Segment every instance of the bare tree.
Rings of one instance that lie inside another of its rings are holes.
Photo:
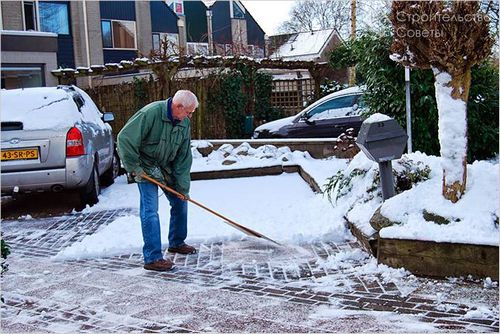
[[[467,103],[471,79],[471,67],[489,56],[494,41],[490,34],[490,18],[481,7],[480,1],[428,1],[393,1],[391,17],[394,35],[391,58],[407,66],[433,69],[435,80],[436,97],[439,119],[439,138],[443,172],[443,196],[453,202],[457,202],[465,192],[467,175]]]
[[[302,0],[296,2],[290,11],[290,19],[282,23],[278,30],[283,33],[289,33],[311,31],[335,28],[339,31],[349,32],[350,6],[350,0],[322,0],[318,1],[312,0]]]

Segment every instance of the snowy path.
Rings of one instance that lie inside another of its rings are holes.
[[[308,241],[281,249],[255,239],[207,241],[197,245],[200,251],[197,256],[175,256],[176,270],[166,273],[147,272],[141,268],[142,260],[139,252],[121,256],[74,261],[52,261],[51,257],[76,241],[81,240],[120,216],[134,214],[129,210],[113,210],[76,214],[72,216],[41,220],[3,221],[3,231],[14,252],[9,258],[10,268],[2,280],[2,288],[6,303],[2,307],[2,331],[7,332],[73,332],[148,331],[177,332],[181,331],[254,332],[330,332],[334,331],[437,332],[455,331],[498,332],[498,288],[487,288],[477,283],[462,281],[436,281],[416,278],[399,271],[377,266],[376,261],[361,250],[356,242],[336,242],[325,240]]]

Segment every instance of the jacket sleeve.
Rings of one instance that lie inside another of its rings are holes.
[[[140,163],[140,150],[143,140],[147,135],[151,127],[151,123],[145,110],[140,110],[129,120],[119,133],[117,137],[117,147],[120,158],[126,171],[138,175],[142,174],[143,170]]]
[[[191,177],[190,179],[190,173],[192,161],[191,144],[191,137],[190,133],[192,128],[188,127],[188,135],[181,145],[182,145],[179,149],[177,156],[172,164],[172,172],[175,180],[174,185],[175,190],[185,195],[189,195]]]

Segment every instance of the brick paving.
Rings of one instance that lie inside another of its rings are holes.
[[[300,245],[300,253],[295,247],[279,247],[250,238],[239,242],[203,242],[197,245],[199,252],[193,255],[171,255],[176,267],[171,272],[151,272],[142,270],[142,254],[129,254],[101,259],[57,262],[49,259],[63,249],[81,240],[121,216],[138,213],[128,208],[29,221],[3,221],[3,235],[13,250],[8,259],[10,269],[2,280],[2,292],[5,302],[1,309],[1,325],[4,332],[121,332],[125,331],[158,332],[225,331],[306,332],[359,331],[355,322],[359,317],[348,316],[353,327],[346,322],[312,320],[306,316],[319,307],[332,307],[346,312],[359,311],[366,317],[373,311],[384,311],[392,314],[418,317],[418,321],[432,324],[436,331],[487,332],[499,332],[498,316],[475,318],[465,315],[478,307],[472,304],[438,300],[431,290],[406,293],[393,282],[385,280],[381,272],[371,276],[357,270],[370,260],[368,256],[361,260],[343,262],[338,268],[321,265],[342,252],[362,249],[357,242],[336,243],[331,241],[321,241]],[[171,296],[186,297],[184,303],[173,303]],[[334,288],[324,289],[324,279],[336,283]],[[433,281],[419,278],[420,285],[432,285]],[[375,325],[371,328],[385,331],[390,329]],[[497,295],[499,289],[490,289],[490,294]],[[197,304],[192,305],[189,300],[196,300]]]

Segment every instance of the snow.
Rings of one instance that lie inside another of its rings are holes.
[[[353,109],[353,107],[347,107],[345,108],[339,108],[326,110],[320,113],[317,113],[313,115],[309,118],[310,121],[328,119],[340,117],[354,116],[360,113]]]
[[[81,119],[81,115],[78,110],[76,105],[67,93],[60,89],[52,88],[32,88],[26,89],[1,90],[1,99],[2,121],[19,122],[23,122],[23,130],[47,129],[51,128],[56,129],[71,127]]]
[[[457,181],[461,181],[463,174],[463,160],[467,153],[467,134],[466,103],[459,99],[455,99],[451,96],[453,88],[448,86],[452,80],[451,75],[445,72],[441,72],[435,68],[433,68],[435,79],[436,100],[438,109],[439,119],[438,123],[439,129],[440,154],[442,158],[442,166],[445,173],[446,183],[450,185]]]
[[[298,116],[296,115],[292,116],[291,116],[273,121],[264,124],[256,128],[255,131],[262,131],[267,130],[271,132],[275,132],[279,130],[283,126],[292,124],[292,121]]]
[[[426,182],[419,184],[413,188],[385,202],[382,208],[381,213],[392,221],[400,222],[402,224],[382,229],[380,236],[388,238],[402,238],[442,242],[471,243],[495,246],[499,244],[498,226],[493,222],[499,213],[498,203],[500,202],[497,186],[499,181],[498,164],[492,164],[484,161],[480,161],[468,166],[468,188],[459,202],[453,203],[445,199],[441,194],[441,172]],[[439,225],[424,220],[422,213],[424,209],[434,214],[449,218],[452,222],[446,225]]]
[[[364,121],[366,123],[370,123],[381,122],[386,121],[391,119],[390,117],[384,114],[378,113],[374,113],[376,114],[373,114]]]
[[[393,332],[397,329],[394,328],[395,325],[404,331],[413,333],[418,332],[434,332],[436,329],[432,324],[423,322],[418,319],[423,315],[410,315],[396,314],[392,312],[379,312],[341,309],[330,306],[319,306],[314,313],[310,315],[310,319],[322,319],[333,322],[338,322],[351,323],[352,328],[352,332],[357,332],[360,326],[367,327],[371,323],[378,328],[383,330],[384,327],[391,330],[387,332]]]
[[[0,30],[0,34],[3,35],[7,35],[26,36],[30,36],[49,37],[57,37],[56,33],[47,32],[35,31],[27,31],[9,30]]]
[[[289,38],[287,42],[280,46],[280,48],[273,53],[270,57],[272,59],[284,58],[288,60],[312,60],[321,56],[321,52],[325,47],[330,39],[335,30],[331,29],[327,29],[325,30],[320,30],[312,32],[306,32],[294,34]]]
[[[335,189],[330,203],[325,195],[313,193],[307,184],[296,174],[243,178],[196,181],[192,182],[191,196],[197,201],[237,222],[281,243],[295,245],[326,237],[338,241],[353,239],[345,225],[345,217],[366,234],[371,236],[375,231],[368,222],[376,209],[381,206],[382,215],[399,224],[384,228],[379,233],[384,238],[404,238],[443,242],[467,243],[485,245],[498,245],[498,227],[495,223],[499,213],[499,197],[496,186],[499,180],[498,161],[480,161],[468,166],[469,174],[468,190],[459,202],[452,204],[441,196],[441,159],[418,152],[405,155],[399,160],[393,161],[393,168],[399,172],[412,160],[412,171],[427,165],[430,169],[429,177],[405,191],[382,203],[381,189],[374,186],[374,181],[378,176],[378,164],[370,160],[361,152],[350,161],[333,157],[326,159],[314,159],[306,152],[292,151],[287,147],[278,148],[268,144],[254,149],[247,142],[235,147],[229,143],[203,158],[196,148],[207,146],[206,142],[194,142],[192,148],[194,155],[192,172],[211,171],[272,166],[300,165],[321,186],[327,183],[328,178],[339,173],[352,176],[351,183]],[[58,259],[97,257],[140,252],[142,241],[138,213],[132,213],[112,222],[94,234],[67,248],[57,255]],[[188,242],[201,242],[209,240],[237,240],[247,237],[195,205],[190,204]],[[110,187],[104,189],[98,204],[83,211],[88,212],[120,208],[134,208],[138,212],[139,194],[136,184],[126,184],[126,179],[123,175]],[[334,267],[340,263],[365,257],[366,253],[351,253],[333,256],[325,266]],[[169,218],[169,203],[160,192],[160,218],[163,231],[167,231]],[[423,209],[451,220],[451,224],[441,225],[422,219]],[[372,271],[381,269],[375,264],[367,264],[361,270]],[[395,277],[408,274],[404,272],[392,271],[387,277]],[[223,163],[229,160],[235,163],[229,165]]]
[[[247,227],[257,231],[278,242],[297,243],[312,239],[325,233],[334,232],[339,240],[343,240],[350,235],[342,222],[335,221],[329,217],[325,217],[324,213],[330,206],[321,195],[313,193],[297,174],[282,174],[284,175],[246,178],[197,181],[192,182],[191,192],[197,201]],[[134,252],[139,253],[142,247],[142,238],[140,226],[140,219],[138,215],[130,215],[117,219],[96,233],[65,249],[57,255],[57,259],[73,258],[78,259],[125,254]],[[188,216],[189,225],[188,242],[216,239],[238,240],[245,235],[225,224],[217,217],[194,205],[190,205]],[[137,207],[139,202],[139,193],[136,184],[127,185],[123,176],[116,182],[121,191],[105,190],[98,204],[86,211],[102,210],[114,207]],[[159,208],[162,232],[168,231],[169,213],[169,204],[165,197],[161,195]],[[119,196],[126,192],[127,197]],[[162,241],[167,242],[165,236]],[[121,202],[115,199],[122,198]]]
[[[102,130],[111,128],[109,124],[105,124],[101,119],[101,114],[89,96],[82,90],[75,86],[72,87],[81,94],[86,102],[79,111],[75,103],[70,95],[62,89],[55,87],[49,87],[7,90],[0,91],[1,101],[2,121],[19,122],[23,122],[23,130],[56,129],[66,129],[80,123],[91,123],[97,125]]]

